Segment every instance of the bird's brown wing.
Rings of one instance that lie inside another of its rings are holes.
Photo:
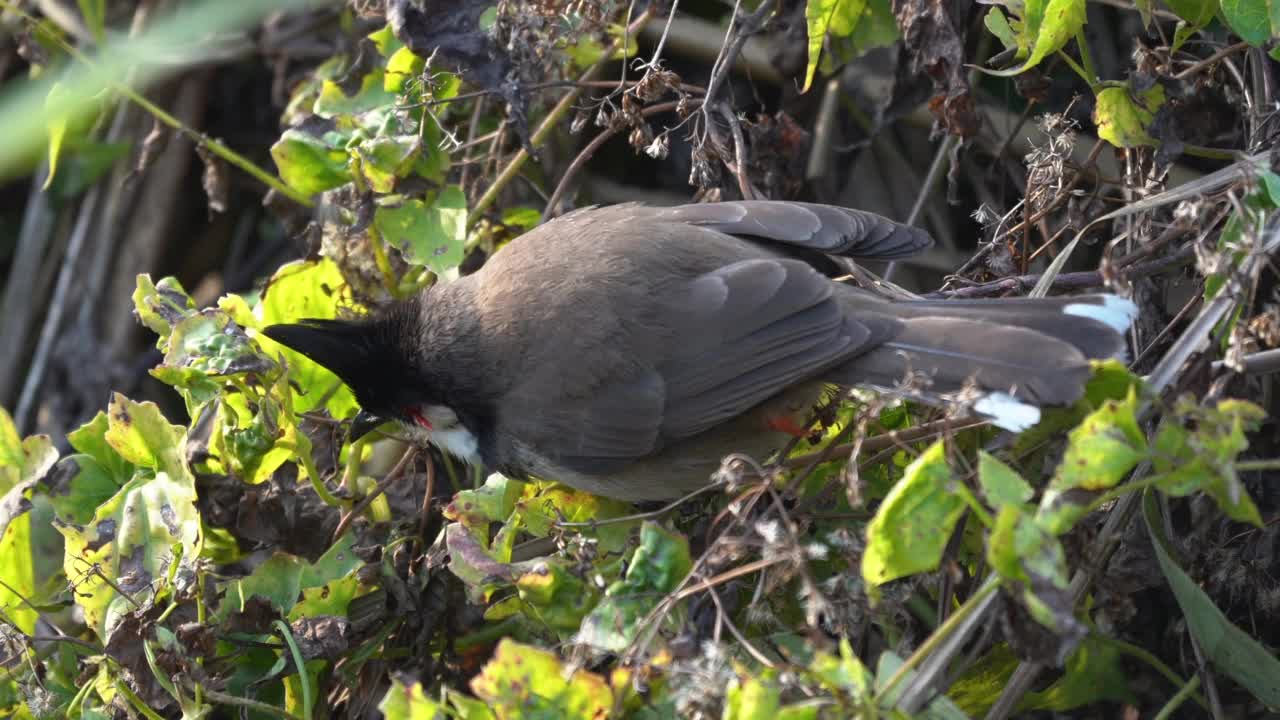
[[[705,227],[727,234],[765,240],[833,255],[872,260],[893,260],[914,255],[932,246],[932,238],[921,229],[901,224],[870,212],[819,204],[775,201],[732,201],[646,209],[658,219]]]
[[[669,443],[703,432],[744,412],[796,384],[811,379],[828,368],[877,345],[898,326],[889,317],[848,318],[833,297],[831,282],[804,262],[787,259],[754,259],[737,262],[695,278],[652,302],[658,325],[669,330],[655,363],[641,370],[619,370],[618,379],[575,397],[535,398],[519,390],[507,399],[515,407],[527,406],[530,412],[512,412],[506,431],[531,446],[529,450],[570,471],[589,474],[616,472],[634,460],[656,452]]]

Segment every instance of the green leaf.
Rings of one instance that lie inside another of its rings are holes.
[[[642,629],[640,625],[654,605],[656,599],[675,589],[693,567],[687,540],[682,536],[646,520],[640,531],[640,544],[632,558],[624,578],[614,583],[606,590],[605,597],[582,623],[578,641],[602,650],[619,651],[627,647]]]
[[[122,475],[108,469],[91,455],[73,454],[59,461],[51,477],[57,479],[57,483],[50,483],[45,489],[45,496],[50,503],[57,518],[66,522],[83,524],[91,521],[98,506],[110,499],[132,476],[132,465],[128,474]]]
[[[1164,0],[1170,9],[1191,27],[1196,29],[1206,26],[1213,18],[1220,4],[1214,0]]]
[[[935,569],[940,562],[946,544],[965,507],[965,501],[950,490],[953,477],[946,460],[943,441],[937,441],[907,467],[901,480],[891,489],[867,527],[867,547],[861,562],[862,576],[869,585],[873,586],[919,572]]]
[[[445,706],[427,697],[421,683],[416,682],[406,687],[399,678],[393,678],[391,686],[378,707],[386,720],[445,720],[448,716]]]
[[[34,633],[38,614],[29,603],[37,599],[37,592],[43,578],[38,577],[36,567],[41,546],[37,541],[38,531],[33,528],[31,490],[49,471],[58,460],[58,453],[47,436],[33,436],[19,442],[16,428],[7,412],[0,408],[0,483],[0,492],[5,493],[0,500],[0,581],[0,614],[15,623],[23,633]]]
[[[361,85],[354,95],[347,95],[339,83],[332,80],[323,81],[319,95],[313,107],[313,113],[324,118],[333,118],[340,115],[354,115],[395,105],[396,93],[386,88],[384,68],[376,68],[361,77]]]
[[[1280,662],[1275,655],[1230,621],[1191,577],[1182,570],[1174,559],[1168,540],[1165,536],[1154,494],[1148,491],[1143,499],[1143,515],[1162,571],[1184,615],[1189,631],[1210,663],[1248,690],[1269,708],[1280,707]]]
[[[1060,50],[1083,29],[1086,19],[1086,0],[1028,0],[1023,4],[1011,0],[1002,3],[1006,8],[1020,17],[1012,22],[1005,20],[1014,37],[1014,45],[1019,48],[1016,57],[1026,57],[1026,62],[1017,67],[999,71],[987,70],[988,74],[999,76],[1013,76],[1035,67],[1048,56]],[[999,25],[1000,21],[988,14],[987,19],[997,27],[987,26],[990,30],[1004,41],[1004,28]]]
[[[1034,489],[1013,469],[985,451],[979,450],[979,481],[985,497],[991,506],[997,509],[1005,505],[1020,505],[1031,500],[1034,495]]]
[[[808,671],[814,675],[823,686],[838,697],[848,697],[855,707],[846,709],[852,717],[862,717],[869,710],[874,701],[874,677],[853,651],[849,639],[842,637],[839,642],[838,657],[820,649],[810,661]]]
[[[1094,120],[1098,127],[1099,136],[1117,147],[1124,148],[1155,145],[1156,141],[1148,132],[1155,114],[1165,102],[1165,92],[1161,85],[1157,84],[1136,96],[1126,87],[1106,87],[1097,92]]]
[[[400,93],[404,91],[405,85],[422,74],[425,67],[425,61],[406,47],[400,47],[388,58],[383,83],[384,90],[389,93]]]
[[[271,155],[279,170],[280,176],[287,184],[304,194],[311,195],[340,186],[351,181],[351,174],[348,166],[349,156],[345,149],[331,146],[324,140],[297,129],[287,129],[270,149]]]
[[[334,319],[345,304],[341,290],[346,284],[338,267],[333,261],[326,258],[318,261],[298,261],[284,265],[274,274],[268,284],[261,302],[255,309],[255,317],[258,327],[307,319]],[[259,333],[254,338],[269,357],[284,356],[288,366],[288,376],[295,389],[292,409],[298,413],[313,411],[323,404],[334,418],[344,418],[354,414],[357,405],[351,391],[332,372],[293,350],[277,343]]]
[[[166,576],[176,562],[190,563],[199,555],[201,520],[195,508],[196,494],[190,474],[172,475],[162,469],[153,476],[141,473],[97,509],[91,522],[84,525],[55,521],[65,540],[64,572],[76,588],[75,597],[84,614],[86,623],[104,644],[108,642],[121,616],[149,603],[166,583]],[[176,451],[176,447],[157,454],[168,455]]]
[[[59,159],[62,153],[63,146],[68,134],[69,116],[63,112],[49,112],[48,129],[49,136],[48,145],[48,174],[42,189],[47,191],[51,186],[57,173]],[[49,92],[46,111],[66,101],[69,91],[60,83],[54,83]]]
[[[438,274],[457,267],[462,262],[466,233],[466,198],[458,186],[448,186],[437,195],[431,205],[415,199],[406,200],[398,207],[380,207],[375,211],[374,223],[384,240],[399,249],[407,262],[427,267]]]
[[[581,35],[565,48],[565,52],[572,62],[573,66],[584,69],[593,65],[605,55],[605,48],[601,41],[592,35]],[[625,38],[626,43],[619,43],[611,57],[612,60],[622,60],[626,58],[635,56],[638,52],[638,42],[634,34],[627,35],[625,26],[614,23],[607,28],[608,36],[607,43],[612,44]]]
[[[584,617],[595,607],[599,599],[599,590],[579,576],[582,571],[573,561],[559,557],[552,557],[538,562],[528,571],[516,578],[515,583],[520,598],[524,603],[525,613],[555,631],[568,635],[578,630]]]
[[[1190,397],[1179,398],[1173,417],[1167,418],[1158,431],[1154,445],[1153,467],[1163,478],[1158,486],[1165,492],[1177,496],[1185,496],[1200,490],[1210,495],[1227,515],[1236,520],[1262,526],[1261,516],[1236,472],[1235,463],[1239,455],[1249,447],[1245,431],[1256,428],[1266,417],[1266,412],[1252,403],[1232,399],[1221,401],[1212,409],[1202,408]],[[1188,422],[1195,425],[1195,432],[1187,430],[1183,425]]]
[[[1074,603],[1068,590],[1069,579],[1064,551],[1058,539],[1033,517],[1013,505],[1005,505],[1000,511],[988,538],[986,558],[988,562],[1006,585],[1019,596],[1030,613],[1037,621],[1055,631],[1064,641],[1063,651],[1069,652],[1084,633],[1084,626],[1074,617]]]
[[[1265,0],[1221,0],[1222,13],[1229,27],[1243,40],[1256,47],[1260,47],[1266,44],[1277,31],[1277,23],[1271,18],[1272,10],[1272,2]]]
[[[405,177],[415,170],[416,163],[421,153],[422,145],[418,137],[414,135],[401,135],[397,136],[381,136],[366,140],[358,144],[355,149],[361,158],[360,169],[371,190],[378,193],[389,193],[393,191],[398,179]]]
[[[998,6],[992,6],[984,17],[984,25],[1003,45],[1007,49],[1018,47],[1018,41],[1014,31],[1005,15]]]
[[[527,483],[508,478],[498,473],[493,473],[488,476],[482,486],[474,490],[464,490],[455,494],[451,502],[444,510],[445,517],[472,528],[486,528],[490,523],[506,521],[513,513],[517,502],[526,490]]]
[[[582,670],[569,673],[553,653],[505,638],[499,642],[493,657],[471,682],[472,691],[489,705],[499,720],[531,720],[535,718],[563,718],[567,720],[592,720],[609,716],[613,703],[613,693],[602,676]]]
[[[1124,401],[1108,400],[1098,409],[1085,418],[1081,424],[1069,434],[1066,452],[1050,485],[1050,490],[1063,490],[1075,488],[1090,490],[1109,489],[1122,479],[1146,454],[1145,436],[1136,423],[1137,395],[1132,391]]]
[[[541,212],[534,208],[526,206],[514,206],[503,209],[502,223],[510,227],[515,227],[527,232],[541,223]]]
[[[18,482],[27,461],[22,445],[22,440],[10,415],[4,408],[0,406],[0,467],[9,471],[3,476],[4,484],[0,489],[6,491]]]

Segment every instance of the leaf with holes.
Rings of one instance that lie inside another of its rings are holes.
[[[374,223],[385,242],[399,249],[407,262],[426,267],[438,274],[456,268],[462,260],[466,235],[466,199],[459,187],[449,186],[437,194],[429,204],[415,199],[404,200],[398,207],[378,207],[374,215]]]

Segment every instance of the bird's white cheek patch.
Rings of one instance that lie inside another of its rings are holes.
[[[477,437],[460,424],[447,429],[438,429],[428,433],[429,441],[454,456],[470,464],[477,465],[482,464],[478,451],[478,441]]]

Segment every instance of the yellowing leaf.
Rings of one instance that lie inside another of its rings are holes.
[[[1163,86],[1157,85],[1135,97],[1127,87],[1107,87],[1098,92],[1094,114],[1099,136],[1117,147],[1124,148],[1155,145],[1156,141],[1148,132],[1155,113],[1165,102]]]
[[[581,670],[568,674],[556,654],[505,638],[499,642],[493,657],[470,683],[474,693],[488,703],[499,720],[521,720],[529,718],[563,718],[567,720],[592,720],[609,716],[613,703],[613,692],[602,676]]]
[[[946,544],[965,507],[964,499],[950,491],[952,474],[946,460],[943,441],[937,441],[907,467],[901,480],[891,489],[867,527],[867,547],[862,559],[861,572],[865,581],[872,586],[937,567]]]

